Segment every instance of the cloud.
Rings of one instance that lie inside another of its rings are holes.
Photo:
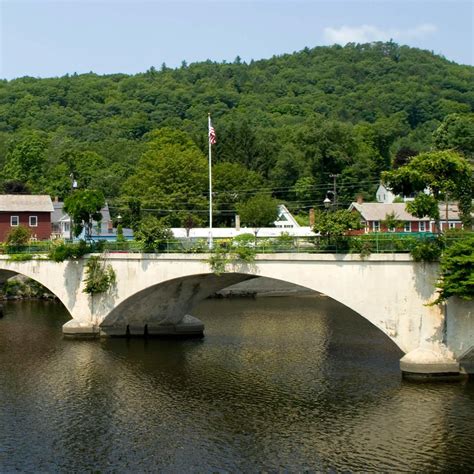
[[[425,23],[409,29],[382,29],[372,25],[350,26],[342,26],[338,28],[328,27],[324,28],[324,37],[327,42],[332,43],[345,44],[350,42],[361,43],[367,43],[375,41],[387,41],[391,39],[402,41],[421,39],[436,32],[438,28],[434,25]]]

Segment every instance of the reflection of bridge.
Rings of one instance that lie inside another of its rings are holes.
[[[401,368],[406,372],[433,373],[456,373],[462,371],[473,372],[474,340],[474,304],[451,300],[446,307],[424,305],[435,298],[433,284],[436,280],[437,264],[414,263],[407,254],[381,254],[362,259],[357,255],[277,254],[259,255],[253,264],[237,264],[221,276],[213,275],[203,255],[181,254],[166,255],[112,254],[107,258],[117,273],[117,285],[108,294],[92,296],[83,293],[84,260],[59,263],[43,260],[13,262],[4,257],[0,258],[0,281],[16,273],[23,274],[41,283],[58,297],[72,316],[72,320],[65,324],[63,332],[70,336],[173,335],[201,335],[204,328],[201,322],[189,314],[193,307],[201,300],[223,288],[238,282],[262,276],[293,283],[325,294],[357,312],[385,333],[406,355],[401,361]]]

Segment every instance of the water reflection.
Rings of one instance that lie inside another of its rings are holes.
[[[100,470],[105,471],[214,471],[301,470],[470,471],[474,458],[474,384],[417,385],[402,383],[397,366],[401,353],[379,330],[331,300],[320,298],[277,298],[250,300],[208,300],[193,312],[206,323],[206,337],[202,340],[177,341],[173,340],[109,339],[98,342],[62,340],[60,329],[68,317],[54,304],[32,303],[8,303],[0,328],[0,471]]]

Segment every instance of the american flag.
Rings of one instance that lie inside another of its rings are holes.
[[[216,144],[216,135],[215,130],[210,121],[209,119],[209,143],[212,145]]]

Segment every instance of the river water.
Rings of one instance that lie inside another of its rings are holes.
[[[316,297],[206,300],[193,313],[206,323],[206,336],[201,340],[112,339],[89,341],[63,340],[60,327],[69,318],[61,305],[50,302],[11,302],[4,304],[5,316],[0,322],[0,472],[24,471],[33,472],[151,472],[265,472],[340,471],[472,472],[474,465],[474,383],[415,384],[401,381],[398,364],[402,352],[379,331],[357,315],[329,299]]]

